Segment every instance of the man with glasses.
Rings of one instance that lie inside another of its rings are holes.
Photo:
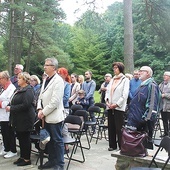
[[[64,114],[63,113],[64,109],[63,104],[64,86],[64,82],[62,78],[58,75],[56,71],[58,67],[58,63],[57,59],[53,58],[47,58],[45,61],[44,70],[45,72],[48,76],[43,82],[37,105],[38,114],[38,118],[40,119],[44,119],[45,121],[45,127],[46,129],[50,134],[51,139],[50,140],[47,144],[48,151],[49,155],[48,160],[45,164],[40,167],[39,168],[39,169],[43,169],[54,168],[54,170],[64,170],[64,145],[62,133],[62,126],[64,118]]]
[[[24,66],[20,64],[16,64],[14,70],[14,76],[11,77],[11,81],[17,89],[18,85],[18,78],[17,77],[19,73],[23,72],[24,67],[22,67]]]
[[[165,71],[167,72],[164,72],[163,78],[163,82],[161,82],[159,86],[162,94],[162,99],[163,107],[161,111],[161,115],[163,123],[164,131],[164,132],[163,136],[160,137],[169,136],[170,136],[170,71]]]
[[[137,90],[129,105],[129,110],[127,126],[133,128],[137,129],[139,131],[143,131],[147,132],[150,139],[152,139],[153,132],[155,123],[157,118],[157,116],[160,110],[161,96],[160,90],[159,87],[152,77],[153,73],[152,69],[148,66],[142,66],[139,71],[139,77],[142,82],[140,86]],[[149,145],[144,147],[151,149],[152,149],[152,141],[150,140],[148,144]]]
[[[101,95],[100,100],[101,98],[101,103],[105,103],[105,95],[107,88],[107,87],[109,83],[112,78],[112,75],[110,73],[106,73],[108,74],[105,74],[104,78],[105,80],[101,85],[100,90],[99,88],[99,92]]]

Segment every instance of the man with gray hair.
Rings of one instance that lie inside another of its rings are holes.
[[[165,71],[167,72],[164,72],[163,78],[163,82],[161,82],[159,86],[162,94],[162,99],[163,107],[161,111],[161,115],[163,123],[164,129],[164,133],[162,137],[166,136],[170,136],[170,71]]]
[[[101,103],[105,103],[105,95],[107,88],[107,87],[109,83],[112,78],[112,75],[110,73],[106,73],[108,74],[105,74],[104,78],[105,80],[101,85],[100,90],[99,88],[99,92],[101,95],[100,100],[101,98]]]
[[[54,168],[54,170],[64,170],[64,145],[62,133],[62,126],[64,119],[64,115],[63,113],[64,109],[63,104],[64,86],[64,82],[62,78],[58,75],[56,71],[58,67],[58,63],[57,59],[53,58],[46,58],[44,66],[44,70],[45,72],[48,76],[43,82],[40,93],[37,106],[38,114],[38,118],[40,119],[44,119],[45,121],[45,127],[46,129],[50,134],[51,139],[50,140],[47,144],[49,156],[47,162],[38,169],[43,169]]]
[[[20,64],[16,64],[14,70],[14,76],[11,77],[11,81],[17,89],[18,85],[18,78],[17,77],[19,73],[23,72],[24,67],[22,67],[24,66]]]
[[[142,82],[141,84],[134,95],[129,105],[129,110],[127,126],[136,128],[139,131],[143,131],[147,132],[150,139],[152,138],[154,127],[157,117],[158,114],[160,110],[161,96],[160,90],[159,87],[152,77],[153,72],[151,68],[148,66],[142,66],[139,71],[139,77]],[[148,149],[152,149],[153,145],[149,145],[150,148]],[[148,147],[146,146],[145,146],[146,148]]]

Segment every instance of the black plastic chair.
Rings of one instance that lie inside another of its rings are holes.
[[[163,128],[161,127],[161,123],[162,119],[160,115],[160,112],[157,117],[157,118],[153,132],[153,136],[152,139],[155,140],[160,139],[161,140],[163,136],[164,132]],[[157,136],[157,132],[159,132],[160,137],[158,139]]]
[[[107,141],[108,139],[106,135],[106,132],[108,128],[108,125],[105,124],[105,122],[108,117],[108,113],[106,109],[106,104],[104,103],[96,103],[93,105],[100,107],[101,111],[100,115],[99,113],[97,120],[98,118],[98,131],[96,141],[96,145],[99,139],[101,140],[103,138],[103,134],[104,132],[104,137]]]
[[[66,170],[68,170],[71,160],[83,163],[84,161],[85,163],[85,158],[84,154],[83,149],[80,138],[81,138],[82,129],[83,123],[80,117],[78,116],[72,115],[68,115],[65,119],[64,123],[65,123],[69,124],[68,128],[69,132],[74,134],[73,136],[75,137],[71,138],[68,138],[70,139],[64,137],[63,139],[64,141],[64,145],[71,145],[73,146],[70,155],[67,153],[67,159],[69,160],[67,165]],[[82,160],[73,158],[73,154],[75,154],[76,153],[77,145],[80,146],[81,156],[82,154]]]
[[[157,150],[151,161],[149,165],[149,167],[133,167],[129,170],[164,170],[166,166],[170,159],[170,137],[167,136],[163,138],[160,144],[158,149]],[[160,151],[164,150],[162,149],[165,149],[168,155],[168,157],[165,162],[162,168],[158,168],[157,162],[156,161],[156,157]],[[156,168],[153,168],[151,167],[153,163],[155,164]]]
[[[71,106],[70,111],[70,115],[74,115],[75,111],[79,110],[83,110],[83,109],[82,105],[77,105],[75,104]]]
[[[92,128],[92,132],[89,131],[91,135],[90,142],[92,141],[92,138],[97,138],[95,137],[94,136],[95,131],[94,133],[94,131],[98,130],[98,126],[97,126],[99,123],[99,118],[98,120],[99,116],[100,118],[101,110],[99,106],[97,106],[93,105],[95,106],[90,106],[88,109],[89,114],[89,118],[90,118],[90,114],[93,113],[95,115],[96,121],[95,121],[93,126],[91,126]]]
[[[88,138],[89,127],[91,127],[97,124],[95,123],[97,122],[93,122],[89,120],[88,116],[88,112],[85,110],[77,110],[74,114],[74,115],[79,116],[82,120],[84,125],[83,126],[82,130],[82,134],[85,133],[88,145],[88,147],[85,147],[83,146],[84,149],[88,149],[88,151],[91,147],[89,137]]]

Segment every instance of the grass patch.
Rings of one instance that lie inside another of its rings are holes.
[[[95,103],[96,103],[100,102],[100,96],[101,96],[98,91],[95,91],[94,96]]]

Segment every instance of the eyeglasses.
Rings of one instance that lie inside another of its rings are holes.
[[[115,66],[114,65],[113,70],[118,68],[119,67]]]
[[[149,72],[146,70],[139,70],[139,72]]]
[[[44,67],[47,66],[55,66],[50,64],[45,64]]]

